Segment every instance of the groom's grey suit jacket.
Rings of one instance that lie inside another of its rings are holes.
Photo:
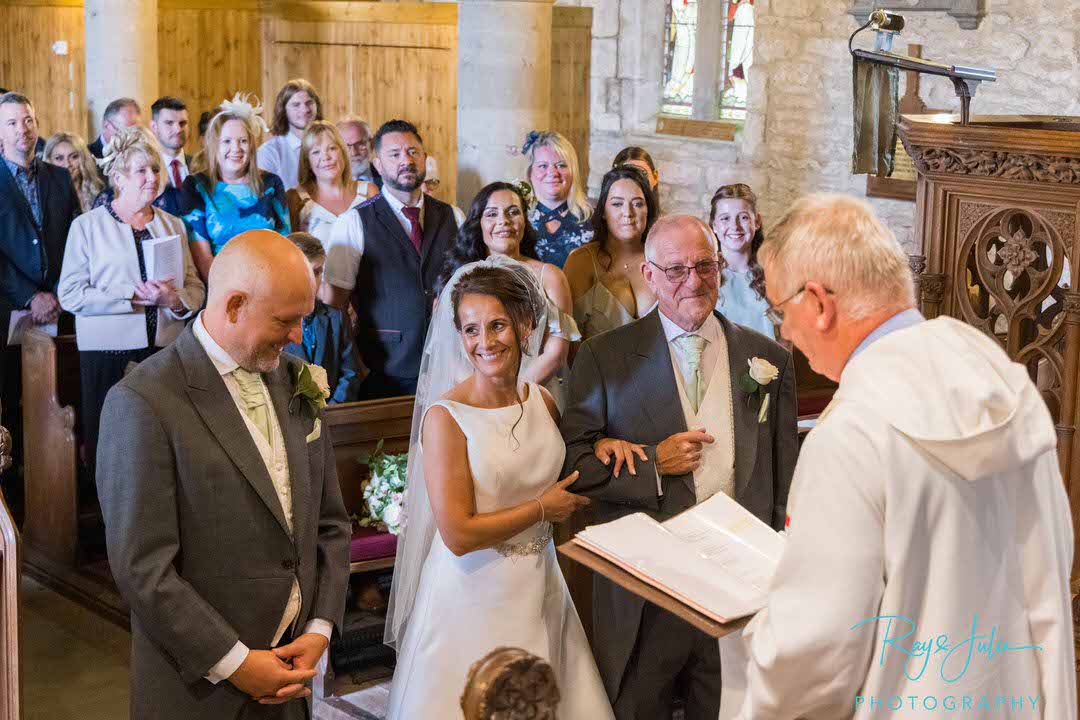
[[[661,522],[695,505],[696,499],[692,474],[662,477],[663,497],[657,495],[655,446],[670,436],[687,430],[670,351],[657,309],[641,319],[586,341],[578,352],[571,374],[568,406],[562,420],[562,434],[567,447],[564,475],[576,470],[581,474],[569,490],[593,498],[596,523],[605,523],[628,514],[644,512]],[[797,454],[797,415],[794,367],[790,353],[776,342],[748,328],[734,324],[716,312],[725,336],[729,355],[730,378],[713,377],[709,383],[730,381],[732,394],[735,454],[734,483],[736,500],[765,523],[779,531],[785,526],[787,497]],[[596,575],[594,585],[594,649],[606,689],[613,700],[618,696],[621,679],[634,650],[645,600]],[[605,466],[594,456],[594,443],[605,437],[647,444],[648,463],[637,462],[637,476],[631,476],[625,468],[614,479],[611,465]],[[738,379],[749,371],[748,360],[760,356],[780,369],[780,376],[766,387],[770,396],[765,423],[758,423],[759,400],[743,392]]]
[[[226,681],[214,685],[202,678],[240,640],[252,649],[268,649],[285,610],[295,576],[299,582],[303,603],[295,628],[299,634],[310,618],[324,618],[341,628],[348,577],[349,520],[341,498],[329,434],[324,426],[320,438],[305,442],[316,420],[301,398],[290,404],[292,383],[287,365],[301,361],[284,354],[277,370],[263,375],[286,443],[293,505],[293,533],[291,537],[281,505],[261,456],[221,376],[189,326],[172,345],[148,359],[109,392],[103,409],[97,478],[111,568],[121,592],[132,608],[131,717],[141,719],[306,718],[305,700],[272,707],[257,704]]]

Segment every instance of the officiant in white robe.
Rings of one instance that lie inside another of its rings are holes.
[[[996,342],[973,327],[947,317],[926,321],[914,308],[914,295],[906,255],[866,203],[846,196],[820,195],[801,199],[776,226],[761,250],[771,311],[783,334],[805,353],[816,370],[839,382],[839,390],[802,447],[788,502],[788,540],[766,605],[745,631],[749,650],[748,693],[741,717],[754,720],[892,717],[1075,718],[1077,702],[1069,585],[1074,543],[1069,504],[1058,465],[1054,425],[1024,366],[1011,362]]]

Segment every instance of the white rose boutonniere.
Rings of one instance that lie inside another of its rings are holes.
[[[327,401],[331,395],[326,370],[321,366],[305,363],[299,366],[290,364],[290,372],[292,376],[294,388],[293,399],[302,398],[307,402],[313,416],[317,416],[319,411],[327,405]]]
[[[770,396],[765,388],[779,376],[779,369],[761,357],[755,357],[748,360],[749,371],[740,377],[740,385],[748,397],[748,405],[754,395],[759,399],[758,424],[766,422]]]

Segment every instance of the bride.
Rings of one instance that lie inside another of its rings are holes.
[[[527,268],[497,256],[459,268],[440,295],[422,360],[409,456],[405,530],[399,542],[385,641],[399,650],[389,703],[389,720],[461,719],[459,702],[470,665],[498,646],[516,646],[546,659],[554,669],[561,694],[559,717],[611,719],[611,709],[578,617],[557,564],[550,523],[564,520],[588,501],[565,490],[578,473],[559,480],[565,449],[557,427],[558,413],[551,395],[539,385],[519,382],[521,367],[534,353],[546,322],[544,294]]]

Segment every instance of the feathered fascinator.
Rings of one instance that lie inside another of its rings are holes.
[[[540,137],[541,135],[540,131],[533,130],[528,133],[521,149],[523,155],[527,154]]]
[[[160,158],[160,150],[156,138],[144,127],[135,125],[120,130],[110,139],[103,149],[103,157],[96,161],[104,174],[108,175],[119,158],[123,157],[131,150],[136,148],[145,153],[157,154]]]
[[[265,134],[270,131],[262,115],[264,109],[257,96],[237,92],[231,100],[226,99],[221,103],[219,113],[213,118],[212,123],[222,114],[227,114],[243,118],[249,125]]]

